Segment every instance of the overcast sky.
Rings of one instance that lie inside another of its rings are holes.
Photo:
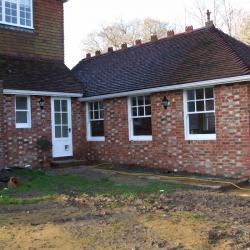
[[[64,4],[65,22],[65,62],[67,66],[71,68],[81,59],[85,56],[81,48],[81,42],[87,35],[89,33],[98,29],[101,25],[109,24],[121,18],[126,21],[127,20],[140,19],[148,17],[180,25],[193,25],[197,28],[197,24],[187,13],[185,16],[185,10],[190,9],[191,0],[71,0]],[[237,4],[240,6],[244,6],[244,9],[250,10],[250,0],[237,0]],[[212,0],[207,0],[208,5],[214,1]]]

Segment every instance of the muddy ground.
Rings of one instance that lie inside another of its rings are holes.
[[[188,191],[180,191],[169,193],[145,194],[139,197],[124,197],[104,196],[92,197],[88,195],[71,192],[60,196],[56,199],[31,205],[0,205],[0,249],[131,249],[188,249],[192,250],[211,249],[250,249],[250,198],[231,194],[227,194],[216,191],[192,190]]]

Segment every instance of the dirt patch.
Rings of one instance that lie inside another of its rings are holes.
[[[194,250],[207,249],[249,249],[250,229],[250,198],[215,192],[199,191],[181,191],[170,193],[144,194],[138,197],[104,196],[92,196],[84,194],[72,193],[62,195],[55,200],[31,205],[13,206],[0,206],[0,249],[39,249],[43,248],[66,249],[173,249],[190,249]]]

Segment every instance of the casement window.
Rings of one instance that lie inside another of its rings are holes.
[[[33,11],[32,0],[0,0],[0,23],[5,24],[22,27],[27,28],[33,28]]]
[[[87,103],[87,140],[92,141],[103,141],[105,140],[104,133],[104,106],[103,101],[94,101],[96,102],[91,102]]]
[[[132,140],[152,140],[152,136],[151,115],[151,103],[150,96],[148,95],[146,96],[139,96],[131,97],[128,99],[128,103],[129,135],[129,139]]]
[[[31,128],[31,104],[30,97],[26,96],[16,96],[15,99],[15,112],[16,128]]]
[[[185,124],[185,136],[187,140],[216,140],[215,121],[215,101],[213,88],[200,88],[198,89],[191,89],[184,92],[184,110],[185,120],[184,118]]]

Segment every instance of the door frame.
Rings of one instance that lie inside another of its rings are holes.
[[[52,134],[51,132],[52,140],[52,156],[53,158],[68,157],[72,157],[73,155],[73,138],[72,119],[72,107],[71,98],[69,97],[63,97],[57,96],[59,97],[51,97],[51,128]],[[63,156],[65,155],[59,156],[55,156],[54,151],[54,143],[56,140],[60,140],[62,138],[57,139],[56,137],[55,139],[55,129],[54,110],[54,100],[65,100],[67,101],[68,115],[68,126],[71,130],[71,132],[69,134],[69,141],[71,145],[71,154],[69,155]]]

